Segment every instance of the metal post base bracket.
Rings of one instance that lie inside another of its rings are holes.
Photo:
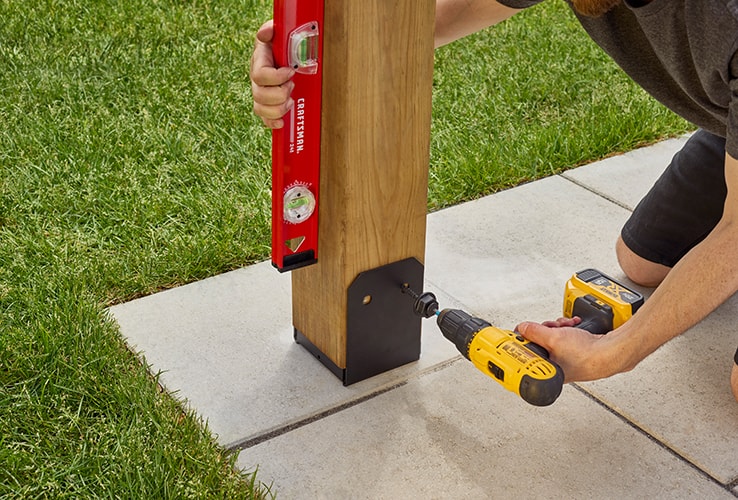
[[[308,340],[301,332],[295,331],[295,340],[315,356],[333,373],[342,380],[344,385],[349,385],[417,360],[420,356],[421,318],[414,314],[412,300],[401,291],[405,283],[412,289],[423,289],[424,266],[413,257],[390,264],[360,273],[348,288],[346,347],[346,368],[340,368]]]

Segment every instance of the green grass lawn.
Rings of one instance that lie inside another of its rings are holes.
[[[252,0],[25,0],[0,0],[0,373],[0,498],[256,498],[270,494],[253,474],[233,471],[234,457],[218,447],[204,424],[158,387],[156,379],[127,348],[105,310],[110,305],[257,262],[269,256],[269,134],[252,113],[247,66],[256,29],[270,14],[271,2]],[[559,0],[554,0],[496,28],[437,50],[428,209],[436,209],[560,171],[566,168],[688,130],[689,126],[646,97],[593,46]]]
[[[497,26],[439,49],[436,54],[429,198],[429,208],[436,209],[555,173],[600,158],[690,130],[691,126],[657,103],[631,81],[587,36],[561,1],[549,1]]]

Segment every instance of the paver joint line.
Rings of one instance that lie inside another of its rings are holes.
[[[738,477],[736,477],[728,484],[728,488],[732,489],[737,488],[738,488]],[[738,497],[738,492],[737,490],[734,494]]]
[[[686,464],[708,480],[724,489],[738,498],[738,492],[732,491],[733,488],[738,485],[738,477],[733,481],[726,484],[721,482],[706,471],[673,448],[659,439],[644,428],[629,419],[604,401],[598,398],[576,383],[569,384],[582,394],[615,416],[620,420],[678,459]]]
[[[573,184],[586,190],[620,207],[625,209],[630,212],[633,211],[631,207],[624,203],[617,200],[612,197],[607,195],[604,193],[594,189],[591,187],[571,177],[566,175],[566,173],[562,173],[557,175],[558,176]]]
[[[226,451],[240,451],[249,448],[307,425],[372,399],[380,395],[406,385],[408,381],[405,380],[391,386],[382,388],[374,392],[328,409],[305,418],[278,428],[257,436],[247,438],[241,441],[237,441],[225,446]]]
[[[227,452],[241,451],[257,445],[335,414],[363,403],[383,394],[407,385],[410,381],[443,369],[463,359],[460,355],[451,359],[415,374],[402,381],[378,389],[368,394],[342,404],[338,405],[283,426],[281,426],[259,435],[253,436],[228,444],[224,447]]]

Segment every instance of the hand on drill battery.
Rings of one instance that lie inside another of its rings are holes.
[[[516,331],[529,340],[543,347],[549,352],[550,358],[558,364],[563,370],[566,382],[588,381],[603,378],[622,370],[613,369],[611,363],[614,358],[606,355],[607,349],[611,343],[612,333],[607,335],[595,335],[575,327],[582,320],[576,318],[560,318],[555,321],[547,321],[541,324],[532,322],[523,322],[516,327]]]
[[[290,110],[294,103],[290,95],[294,86],[291,80],[295,73],[290,67],[276,68],[272,48],[272,40],[274,35],[273,24],[271,20],[262,25],[257,33],[254,51],[251,58],[250,74],[252,93],[254,103],[253,108],[256,115],[260,117],[266,126],[273,129],[283,128],[284,124],[282,117]]]

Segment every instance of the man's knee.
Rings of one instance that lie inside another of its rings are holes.
[[[738,401],[738,364],[733,364],[731,375],[731,387],[734,398]]]
[[[657,287],[670,271],[669,267],[649,261],[635,254],[623,241],[619,236],[616,245],[616,252],[619,264],[621,268],[628,278],[635,283],[643,286],[652,287]]]

